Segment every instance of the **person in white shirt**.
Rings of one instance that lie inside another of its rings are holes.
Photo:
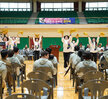
[[[99,54],[99,59],[103,53],[104,49],[104,47],[102,47],[102,43],[99,43],[98,48],[97,46],[97,51]]]
[[[62,33],[62,39],[63,45],[63,49],[64,63],[64,68],[67,68],[69,63],[69,59],[71,50],[71,46],[72,36],[70,35],[71,36],[65,35],[64,37]]]
[[[86,51],[90,51],[90,44],[87,44]]]
[[[75,40],[72,40],[71,45],[71,51],[73,54],[75,46],[77,46],[79,42],[79,37],[75,43]]]
[[[9,48],[7,48],[13,50],[14,47],[17,46],[17,45],[19,41],[19,37],[18,36],[16,37],[10,37],[9,35]]]
[[[33,36],[34,48],[34,61],[38,59],[39,59],[39,58],[41,47],[40,42],[41,44],[42,37],[40,35],[40,38],[34,38]]]
[[[98,36],[97,41],[94,37],[91,41],[91,39],[88,35],[88,38],[90,46],[90,51],[92,54],[92,60],[96,62],[97,64],[97,44],[98,46],[100,36]]]
[[[108,50],[108,44],[107,44],[104,50]]]

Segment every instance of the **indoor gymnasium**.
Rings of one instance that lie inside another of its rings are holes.
[[[0,99],[108,99],[108,0],[0,0]]]

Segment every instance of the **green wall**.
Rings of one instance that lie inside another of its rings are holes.
[[[27,43],[28,48],[29,46],[29,38],[27,38],[21,37],[20,40],[20,44],[18,44],[18,48],[21,49],[23,49]]]
[[[60,45],[61,46],[60,51],[63,51],[63,43],[61,42],[61,38],[59,37],[49,37],[51,38],[47,37],[45,38],[43,38],[43,43],[42,41],[43,45],[44,50],[45,49],[51,45]],[[25,38],[23,37],[21,38],[20,39],[20,44],[18,44],[18,47],[21,49],[23,49],[27,43],[28,48],[29,46],[29,38]],[[83,43],[81,44],[86,46],[88,43],[88,38],[86,37],[80,37],[79,39],[79,43]],[[100,39],[99,43],[102,43],[102,46],[106,46],[107,42],[107,37],[100,37]],[[76,40],[76,38],[73,38],[73,40]]]
[[[61,46],[60,51],[64,50],[63,49],[63,45],[61,41],[61,38],[59,37],[55,38],[43,38],[43,40],[42,44],[44,49],[45,49],[51,45],[60,45]]]
[[[43,38],[43,47],[44,49],[50,46],[51,45],[60,45],[61,46],[60,51],[63,51],[63,43],[61,42],[61,38],[59,37],[55,38]],[[83,43],[81,44],[86,46],[85,47],[87,46],[88,42],[88,38],[86,37],[80,37],[79,39],[79,43]],[[102,46],[106,46],[107,42],[107,37],[100,37],[100,39],[99,43],[102,43]],[[76,38],[74,38],[72,39],[76,41]]]

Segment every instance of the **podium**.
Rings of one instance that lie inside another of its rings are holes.
[[[58,45],[50,45],[52,46],[48,46],[52,49],[51,55],[52,54],[57,57],[58,63],[59,61],[59,49],[62,48]]]

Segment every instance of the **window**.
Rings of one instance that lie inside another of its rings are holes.
[[[73,8],[74,4],[72,3],[63,3],[63,8]]]
[[[18,8],[27,8],[26,5],[26,3],[18,3]]]
[[[44,4],[45,8],[53,8],[53,4],[51,3],[46,3]]]
[[[68,11],[72,10],[71,11],[74,9],[74,3],[41,3],[41,11],[45,11],[43,10],[48,11],[65,11],[70,10]],[[50,9],[49,10],[49,8],[50,8]]]
[[[89,3],[89,7],[97,7],[97,3]]]
[[[9,8],[8,5],[8,3],[0,3],[0,8]]]
[[[41,8],[45,8],[44,3],[41,3]]]
[[[62,7],[61,3],[54,3],[54,8],[62,8]]]
[[[96,8],[93,10],[106,10],[107,7],[108,9],[108,2],[87,2],[86,5],[86,11],[87,9],[90,10],[93,8]]]
[[[4,8],[4,11],[17,11],[17,10],[20,11],[30,11],[30,3],[0,3],[0,10],[2,10],[2,12]]]
[[[9,6],[9,8],[17,8],[17,3],[10,3]]]

